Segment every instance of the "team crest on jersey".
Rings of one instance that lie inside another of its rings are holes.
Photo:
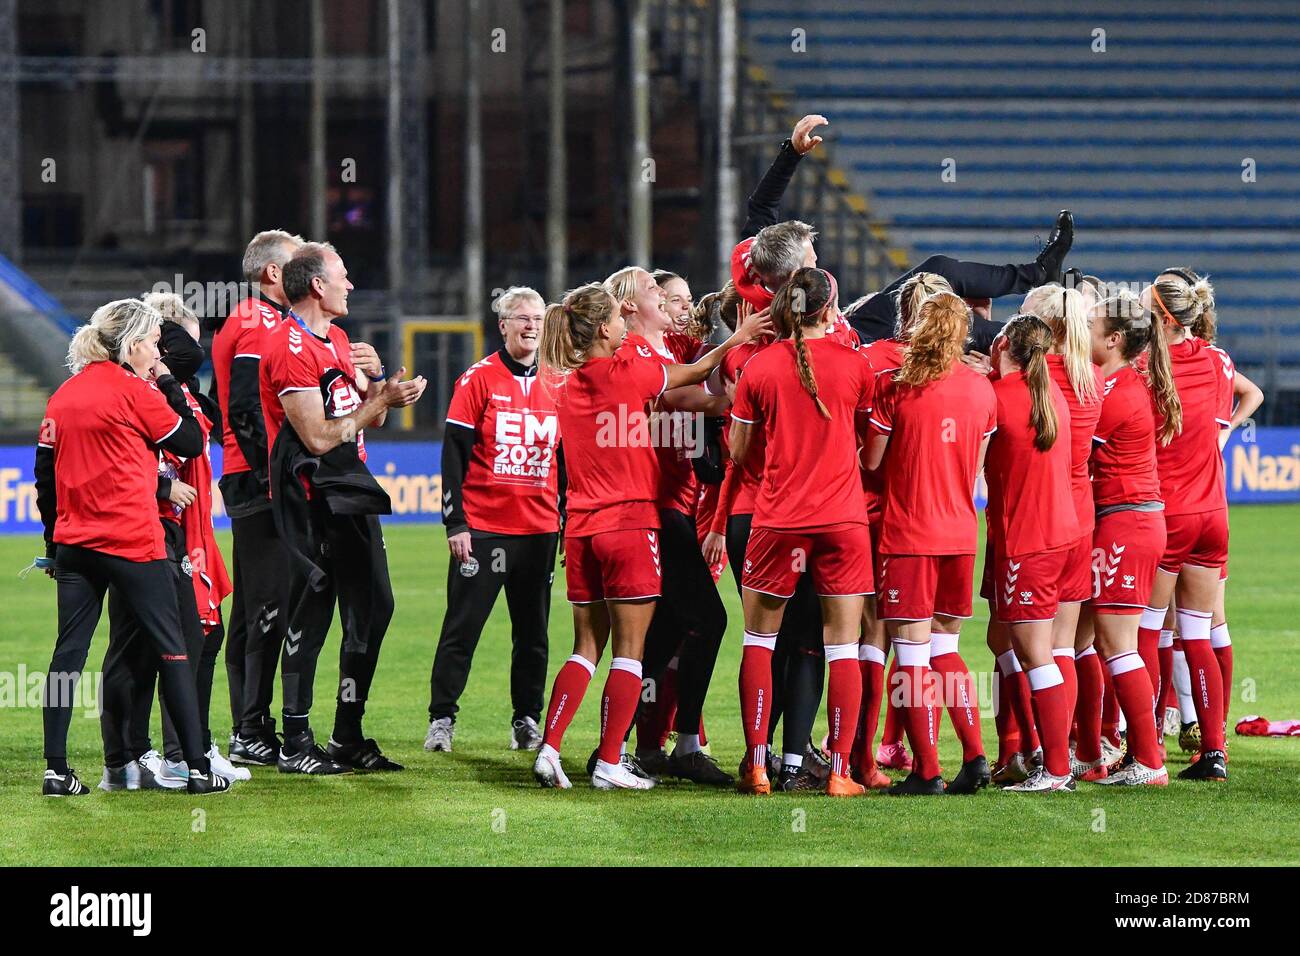
[[[637,352],[641,357],[649,359],[649,358],[653,357],[653,353],[649,347],[637,345]]]

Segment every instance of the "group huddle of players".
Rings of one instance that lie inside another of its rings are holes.
[[[494,303],[504,344],[456,379],[442,444],[443,514],[450,553],[446,610],[431,676],[427,751],[449,751],[475,647],[503,588],[512,623],[510,747],[536,752],[533,773],[542,786],[569,788],[560,747],[607,646],[612,660],[600,702],[600,743],[586,767],[596,788],[645,790],[665,775],[753,794],[816,790],[832,795],[972,793],[994,782],[1023,793],[1074,790],[1076,783],[1165,786],[1164,703],[1177,695],[1183,748],[1196,751],[1182,779],[1226,781],[1225,703],[1232,684],[1232,649],[1222,608],[1229,532],[1221,444],[1263,399],[1214,342],[1216,320],[1211,283],[1185,268],[1168,269],[1137,293],[1064,267],[1074,230],[1066,211],[1034,262],[998,266],[936,257],[842,309],[834,276],[818,266],[811,226],[777,216],[778,202],[825,118],[803,118],[752,195],[727,285],[695,302],[683,276],[631,266],[547,304],[533,289],[512,287]],[[425,380],[388,376],[375,350],[340,329],[352,285],[336,249],[270,230],[249,243],[243,273],[258,291],[216,326],[211,401],[194,378],[203,357],[197,319],[176,296],[109,303],[73,338],[70,379],[49,402],[35,465],[51,575],[58,581],[59,635],[49,674],[80,675],[106,592],[112,623],[105,667],[104,790],[167,789],[223,793],[255,764],[304,775],[400,770],[362,726],[394,603],[379,517],[390,502],[367,468],[364,429],[421,398]],[[729,623],[716,583],[729,563],[745,616],[739,688],[745,755],[734,778],[709,753],[702,711]],[[972,616],[979,476],[988,483],[983,596],[989,603],[988,645],[996,656],[998,759],[987,761],[974,682],[958,648],[962,621]],[[43,793],[60,796],[87,792],[65,758],[71,707],[48,685]],[[343,629],[333,731],[321,747],[310,724],[316,666],[337,605]],[[562,554],[575,641],[545,700],[549,602],[557,552]],[[234,591],[225,654],[233,725],[227,759],[207,727],[213,672],[223,641],[222,598]],[[225,450],[220,489],[234,532],[234,570],[228,576],[212,530],[211,472],[204,446],[220,432]],[[962,768],[945,784],[935,746],[944,709],[962,746]],[[164,685],[164,753],[148,739],[155,681]],[[1023,294],[1020,311],[1002,323],[987,318],[991,299]],[[829,733],[818,748],[811,732],[824,696]],[[279,665],[283,737],[270,711]]]

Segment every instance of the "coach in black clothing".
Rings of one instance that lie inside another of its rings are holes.
[[[932,256],[894,280],[876,294],[859,299],[844,309],[845,317],[864,343],[894,336],[896,319],[896,293],[906,280],[920,271],[943,276],[958,295],[971,300],[993,299],[1005,295],[1023,293],[1043,284],[1062,281],[1064,260],[1073,242],[1073,220],[1069,211],[1062,211],[1041,253],[1030,263],[997,265],[962,261],[944,256]],[[779,221],[779,203],[803,156],[821,137],[810,138],[816,127],[826,123],[825,117],[810,115],[802,119],[793,133],[802,147],[797,149],[790,138],[781,143],[777,157],[747,201],[742,237],[753,236]],[[987,354],[1002,324],[978,317],[972,323],[971,348]],[[808,264],[795,261],[784,275],[764,276],[764,286],[774,292],[799,265]],[[835,263],[826,264],[834,272]]]
[[[501,589],[505,589],[512,625],[511,691],[513,714],[509,748],[535,750],[542,744],[539,729],[547,669],[550,596],[558,539],[562,469],[553,399],[537,376],[537,353],[545,308],[541,295],[529,288],[512,287],[494,302],[505,346],[468,369],[457,381],[448,412],[442,455],[443,518],[452,559],[448,572],[447,605],[431,677],[430,722],[424,749],[450,752],[458,703],[467,681],[473,654]]]

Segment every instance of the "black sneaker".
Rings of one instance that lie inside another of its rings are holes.
[[[831,772],[831,763],[827,754],[817,747],[810,738],[806,745],[803,763],[803,767],[807,769],[823,783],[829,780]]]
[[[283,773],[299,773],[313,775],[333,775],[351,773],[352,769],[337,762],[315,743],[312,733],[308,730],[294,735],[286,739],[277,759],[277,769]]]
[[[635,758],[641,768],[651,775],[660,776],[665,776],[672,773],[671,760],[670,756],[661,749],[650,751],[636,751]]]
[[[959,772],[948,785],[946,793],[950,795],[970,795],[989,785],[991,781],[991,774],[985,755],[980,755],[964,764]]]
[[[943,795],[945,791],[944,781],[940,775],[930,779],[921,778],[918,773],[914,771],[903,780],[892,785],[887,791],[888,795],[902,796]]]
[[[821,780],[807,768],[802,766],[798,767],[783,765],[776,782],[776,789],[783,792],[824,792],[826,788],[825,782]]]
[[[1063,279],[1062,272],[1064,261],[1072,245],[1074,234],[1073,214],[1068,210],[1062,210],[1058,215],[1055,226],[1050,234],[1046,244],[1035,260],[1035,264],[1042,270],[1041,284],[1060,283]]]
[[[704,785],[720,787],[734,787],[735,779],[720,768],[714,758],[700,750],[679,756],[675,753],[667,758],[668,771],[676,777]]]
[[[231,782],[211,769],[205,774],[194,768],[189,773],[186,790],[191,795],[219,794],[228,792],[231,787]]]
[[[1225,782],[1228,777],[1226,766],[1226,755],[1222,750],[1206,751],[1190,766],[1178,773],[1177,779],[1197,781]]]
[[[253,735],[236,734],[231,739],[227,758],[233,763],[267,766],[276,764],[282,741],[276,731],[274,718],[264,718],[264,723],[257,733]]]
[[[79,779],[73,769],[69,768],[66,774],[59,775],[56,771],[47,769],[44,774],[42,788],[42,795],[54,797],[77,796],[88,795],[90,791]]]
[[[327,745],[325,752],[336,763],[346,768],[364,771],[402,771],[404,767],[384,756],[373,739],[367,739],[357,744],[339,744],[331,738]]]

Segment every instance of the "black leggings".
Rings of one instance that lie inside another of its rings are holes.
[[[802,754],[811,734],[823,692],[825,668],[821,608],[809,573],[804,573],[800,578],[794,594],[786,605],[772,660],[773,682],[773,698],[769,721],[769,735],[773,735],[777,723],[782,717],[782,748],[784,753]],[[728,561],[739,591],[752,520],[752,514],[734,514],[729,517],[726,532]]]
[[[159,671],[157,658],[139,636],[141,624],[118,587],[109,588],[109,645],[103,662],[104,697],[100,722],[107,766],[118,767],[152,749],[149,730],[153,699]],[[174,522],[163,522],[169,565],[174,580],[177,612],[198,701],[204,753],[212,746],[207,726],[207,710],[211,692],[211,671],[209,667],[206,695],[202,688],[206,640],[198,614],[182,528]],[[175,762],[184,759],[165,690],[159,689],[165,757]]]
[[[643,677],[657,682],[661,680],[669,662],[680,651],[678,670],[678,700],[674,728],[680,734],[698,734],[704,702],[727,626],[726,611],[701,550],[694,519],[675,509],[661,509],[660,514],[662,589],[646,638],[643,659]]]
[[[277,668],[284,640],[287,614],[285,592],[287,556],[277,534],[270,508],[241,517],[232,517],[233,553],[233,593],[225,665],[228,678],[233,733],[255,736],[270,716]]]
[[[43,700],[44,754],[51,769],[62,770],[66,762],[66,742],[72,714],[71,690],[83,671],[93,635],[103,609],[104,596],[111,584],[119,592],[141,625],[131,641],[147,642],[157,659],[164,690],[172,704],[183,756],[190,768],[208,772],[206,750],[203,746],[195,686],[177,609],[175,576],[166,559],[138,563],[82,547],[59,545],[54,570],[58,588],[58,636],[48,672]]]
[[[894,333],[896,314],[895,294],[907,279],[920,272],[934,273],[946,279],[956,294],[970,299],[996,298],[1004,295],[1027,292],[1041,282],[1041,269],[1034,263],[997,266],[978,262],[966,262],[943,256],[931,256],[915,268],[897,278],[853,313],[851,323],[866,342],[891,337]],[[981,351],[987,351],[987,341],[1000,330],[1001,324],[977,319],[972,326],[972,338]]]
[[[343,628],[334,737],[341,743],[360,742],[339,735],[354,736],[359,728],[383,641],[395,607],[379,518],[373,515],[329,515],[322,510],[312,515],[322,547],[315,561],[325,575],[319,591],[313,591],[304,574],[296,570],[290,588],[290,614],[281,664],[286,735],[296,728],[304,729],[313,702],[316,665],[332,622],[337,600]]]
[[[471,531],[471,548],[479,567],[472,575],[461,574],[462,564],[452,557],[448,572],[447,605],[431,674],[429,719],[456,718],[459,700],[467,682],[474,652],[499,594],[504,586],[512,628],[511,691],[514,721],[530,716],[535,722],[541,719],[549,648],[548,627],[551,593],[558,542],[558,533],[510,535]]]

